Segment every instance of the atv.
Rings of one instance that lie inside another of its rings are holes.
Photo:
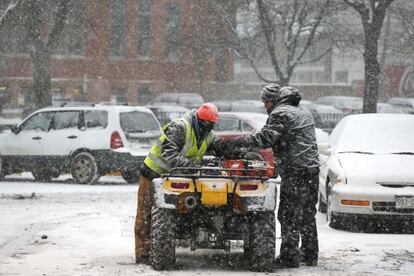
[[[201,248],[230,250],[230,241],[236,240],[243,241],[244,247],[244,257],[249,263],[249,269],[253,271],[272,271],[275,254],[275,219],[276,195],[277,191],[275,182],[269,180],[269,176],[274,176],[274,168],[263,161],[254,161],[242,160],[221,160],[218,166],[195,168],[175,168],[160,178],[154,180],[152,187],[151,251],[151,264],[155,270],[163,270],[170,269],[174,266],[176,258],[175,250],[177,240],[190,240],[191,251]]]

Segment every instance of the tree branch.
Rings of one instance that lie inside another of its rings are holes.
[[[18,0],[11,0],[11,1],[0,17],[0,28],[1,28],[8,23],[7,22],[11,17],[16,9],[16,8],[21,2]]]
[[[254,61],[251,57],[244,53],[239,52],[239,53],[243,59],[246,59],[249,63],[250,65],[253,69],[258,78],[265,82],[278,82],[276,81],[270,80],[262,76],[262,75],[259,71]]]
[[[275,48],[273,43],[272,42],[271,34],[273,31],[271,27],[270,26],[269,22],[267,22],[268,18],[267,13],[262,0],[257,0],[257,6],[259,15],[260,23],[264,33],[266,39],[268,50],[271,60],[273,66],[277,75],[280,79],[285,78],[285,77],[279,65],[279,63],[275,53]]]
[[[314,23],[311,30],[305,45],[302,50],[301,52],[296,59],[296,60],[292,65],[292,67],[295,67],[302,58],[310,46],[312,45],[315,34],[320,25],[322,20],[324,16],[325,11],[331,4],[331,0],[326,0],[326,1],[323,6],[320,10],[319,14],[318,14]]]

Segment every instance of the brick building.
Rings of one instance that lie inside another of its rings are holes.
[[[59,101],[70,99],[75,100],[125,102],[132,104],[146,104],[155,94],[163,92],[196,92],[208,99],[217,86],[233,79],[233,57],[230,50],[206,51],[211,45],[199,45],[206,42],[204,35],[211,38],[220,31],[214,13],[206,16],[204,6],[207,0],[72,0],[71,9],[62,37],[57,48],[53,50],[51,62],[52,92],[52,100]],[[23,30],[18,26],[13,29],[1,30],[0,35],[0,86],[8,86],[11,96],[9,106],[23,106],[31,103],[32,63],[29,47]],[[235,18],[235,12],[228,15]]]

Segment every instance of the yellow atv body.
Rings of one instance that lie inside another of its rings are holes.
[[[151,223],[151,263],[155,269],[160,270],[171,268],[175,262],[175,241],[181,239],[190,240],[192,250],[202,248],[230,250],[230,240],[239,240],[244,242],[244,253],[249,262],[249,269],[256,271],[271,271],[275,255],[275,220],[274,213],[276,205],[276,185],[274,181],[269,181],[267,177],[252,175],[233,175],[234,170],[219,168],[177,168],[160,178],[153,181],[153,203]]]

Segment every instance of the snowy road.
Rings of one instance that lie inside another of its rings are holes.
[[[241,249],[237,248],[232,252],[199,250],[194,253],[182,248],[178,250],[177,270],[160,273],[145,265],[134,265],[134,251],[133,228],[136,204],[136,185],[128,185],[116,177],[104,177],[99,185],[89,186],[74,185],[63,178],[53,183],[41,184],[23,176],[0,182],[0,275],[166,275],[254,275],[246,269]],[[392,234],[373,234],[353,233],[334,230],[328,227],[324,215],[318,213],[318,225],[320,244],[320,261],[318,267],[303,267],[296,269],[277,270],[266,275],[413,275],[414,267],[414,235]],[[280,236],[278,231],[277,248],[280,244]],[[254,273],[258,275],[265,273]]]

